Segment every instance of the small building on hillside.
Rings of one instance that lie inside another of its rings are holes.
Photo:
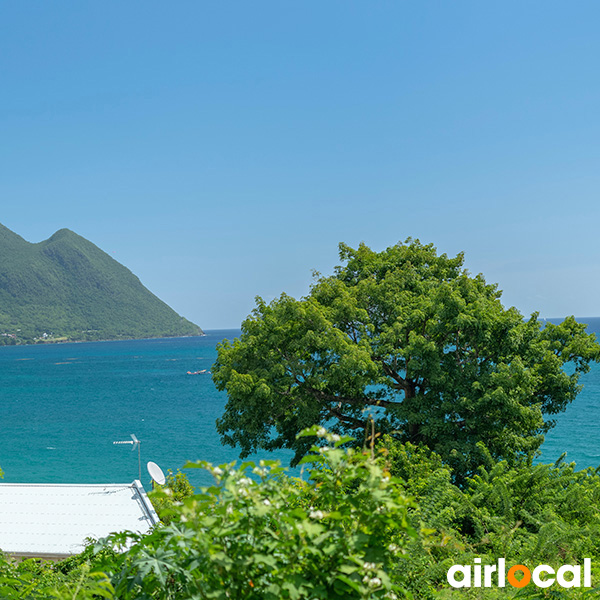
[[[140,482],[136,480],[130,484],[32,484],[0,483],[0,550],[17,559],[34,557],[59,560],[82,551],[88,538],[99,539],[112,533],[126,530],[146,533],[160,521]]]

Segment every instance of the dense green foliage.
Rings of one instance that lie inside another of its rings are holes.
[[[441,458],[430,450],[407,443],[400,445],[388,438],[386,442],[391,470],[401,482],[404,492],[415,499],[417,506],[411,517],[435,531],[426,541],[417,540],[411,548],[410,575],[417,597],[432,598],[451,594],[482,598],[509,597],[516,594],[515,589],[463,590],[450,590],[445,578],[450,565],[472,563],[474,557],[481,557],[484,564],[495,564],[498,558],[506,558],[508,564],[523,564],[533,566],[545,563],[557,567],[564,563],[582,564],[585,557],[592,558],[595,582],[600,575],[600,469],[575,470],[575,465],[558,461],[553,465],[533,465],[525,461],[511,467],[506,461],[495,462],[489,457],[462,489],[453,485],[451,469],[442,463]],[[531,585],[519,595],[560,598],[583,597],[584,590],[562,590],[556,586],[544,591]]]
[[[81,554],[57,563],[31,559],[25,560],[19,563],[11,561],[9,557],[0,556],[0,597],[4,600],[88,600],[104,598],[114,599],[114,589],[107,575],[94,569],[92,565],[106,559],[107,550],[98,553],[90,546]]]
[[[45,341],[109,339],[180,336],[202,334],[201,330],[194,324],[181,317],[144,287],[136,276],[89,241],[66,229],[60,230],[47,240],[36,244],[29,243],[0,224],[0,344]]]
[[[563,411],[579,391],[578,378],[600,354],[600,347],[572,317],[559,324],[542,327],[535,314],[527,320],[514,308],[504,309],[497,286],[486,283],[482,275],[471,277],[463,268],[463,254],[453,258],[438,254],[433,246],[409,240],[377,253],[362,245],[356,250],[341,244],[340,257],[345,264],[328,277],[318,277],[308,296],[298,301],[284,294],[268,305],[259,298],[253,314],[242,324],[242,337],[219,345],[213,376],[217,388],[228,392],[227,409],[216,425],[225,443],[240,446],[244,456],[259,449],[294,448],[297,460],[308,450],[306,440],[296,437],[300,430],[315,423],[332,424],[336,432],[362,438],[372,414],[378,433],[392,433],[398,440],[427,445],[453,467],[453,475],[459,479],[475,472],[487,451],[496,459],[514,460],[537,451],[553,421],[547,417]],[[568,374],[563,368],[569,362],[572,367]]]
[[[169,599],[207,598],[260,599],[359,599],[389,598],[402,593],[402,587],[387,575],[395,561],[395,555],[404,546],[412,533],[407,516],[408,502],[378,464],[359,453],[326,446],[326,451],[310,457],[314,465],[308,483],[280,476],[281,468],[274,462],[247,463],[238,471],[227,465],[215,468],[203,463],[193,465],[209,468],[215,477],[216,485],[184,502],[179,519],[147,536],[116,535],[107,542],[112,549],[132,540],[137,543],[112,566],[112,579],[118,597],[124,599],[146,598]],[[338,447],[343,439],[333,443]]]
[[[122,532],[91,546],[81,554],[56,564],[30,560],[15,565],[0,558],[0,597],[10,599],[55,600],[105,598],[122,600],[145,599],[347,599],[406,598],[429,600],[453,597],[494,599],[519,598],[586,598],[600,589],[537,588],[531,584],[520,591],[510,587],[452,590],[445,579],[448,568],[454,564],[470,564],[476,556],[485,564],[494,564],[501,556],[510,564],[581,564],[585,557],[592,559],[594,583],[600,576],[600,475],[593,468],[577,472],[572,464],[532,465],[526,461],[513,465],[490,458],[461,489],[452,483],[452,470],[430,449],[408,443],[401,444],[387,437],[376,454],[373,448],[363,452],[345,448],[348,440],[315,427],[301,435],[316,443],[305,461],[311,470],[308,478],[289,478],[275,461],[247,462],[236,470],[232,464],[215,467],[203,462],[187,465],[209,469],[216,484],[190,496],[185,476],[171,477],[169,485],[153,493],[153,501],[166,491],[173,521],[144,536]],[[182,501],[172,502],[176,489]]]
[[[180,512],[178,508],[186,498],[193,496],[195,491],[189,480],[185,474],[178,470],[174,475],[170,470],[163,485],[154,484],[154,489],[148,494],[162,523],[168,524],[180,517]]]
[[[310,474],[307,480],[287,477],[277,462],[244,463],[239,470],[230,465],[214,467],[206,463],[195,463],[187,466],[208,468],[215,478],[215,485],[183,500],[173,521],[144,536],[132,533],[115,534],[79,556],[54,566],[27,561],[18,567],[0,563],[0,585],[4,584],[5,597],[40,598],[87,598],[101,590],[106,596],[122,600],[147,599],[320,599],[345,600],[401,597],[408,582],[401,576],[391,577],[399,557],[417,533],[410,525],[408,512],[411,506],[401,489],[385,470],[385,465],[365,454],[341,447],[347,440],[316,427],[302,434],[321,441],[308,460]],[[67,592],[69,583],[74,588],[78,581],[79,593]]]

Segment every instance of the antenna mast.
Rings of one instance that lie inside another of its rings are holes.
[[[126,444],[132,444],[132,451],[134,451],[137,446],[138,454],[138,479],[141,483],[141,443],[134,434],[130,434],[131,440],[125,441],[115,441],[112,443],[117,445]]]

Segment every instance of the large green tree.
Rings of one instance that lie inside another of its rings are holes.
[[[241,338],[220,343],[212,375],[218,389],[227,391],[228,403],[216,426],[224,442],[241,447],[242,456],[260,449],[293,448],[296,462],[308,449],[306,438],[296,439],[297,432],[318,422],[358,437],[369,434],[371,417],[378,433],[389,433],[402,440],[425,445],[440,454],[460,476],[470,473],[480,464],[483,443],[494,458],[514,459],[535,453],[554,422],[551,417],[564,410],[580,391],[579,378],[600,355],[600,347],[582,325],[570,316],[559,325],[541,324],[536,313],[526,320],[515,308],[505,309],[500,300],[501,292],[481,275],[471,276],[463,267],[463,254],[453,258],[437,253],[436,248],[410,239],[378,253],[362,244],[356,249],[340,244],[341,263],[332,276],[318,276],[307,297],[297,300],[283,294],[268,304],[258,297],[255,311],[243,322]]]

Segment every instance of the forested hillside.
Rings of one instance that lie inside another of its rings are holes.
[[[46,240],[36,244],[28,242],[0,224],[0,344],[45,341],[113,339],[202,335],[201,329],[178,314],[143,286],[134,274],[92,243],[68,229],[62,229]]]

